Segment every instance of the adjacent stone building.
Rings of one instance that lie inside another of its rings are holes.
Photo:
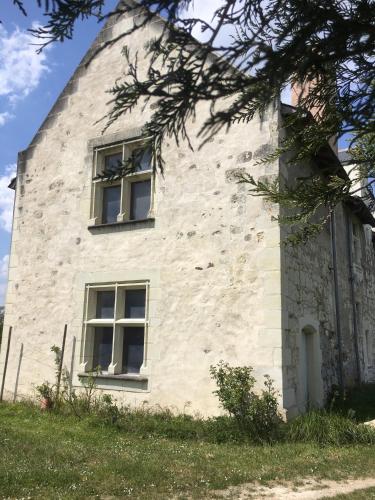
[[[309,404],[322,405],[335,384],[350,385],[375,378],[374,306],[375,301],[373,217],[361,199],[354,199],[337,209],[329,227],[305,246],[294,248],[281,245],[286,233],[272,218],[280,208],[248,193],[247,185],[237,183],[238,172],[249,172],[255,177],[280,175],[291,179],[295,173],[278,161],[271,165],[257,166],[259,159],[278,145],[284,115],[294,109],[278,103],[261,119],[233,126],[228,133],[221,132],[201,150],[169,141],[165,148],[165,175],[152,173],[147,138],[142,135],[142,127],[152,111],[139,109],[115,122],[103,135],[100,120],[107,112],[105,91],[124,70],[121,42],[99,53],[88,66],[81,63],[28,148],[19,155],[9,276],[0,375],[3,379],[8,330],[13,327],[3,396],[9,398],[33,395],[35,385],[54,380],[55,368],[50,346],[61,345],[65,324],[67,329],[64,363],[71,375],[71,383],[77,386],[97,364],[101,366],[98,387],[112,392],[120,402],[158,404],[182,409],[188,407],[205,415],[219,412],[208,367],[222,360],[234,365],[252,365],[259,380],[268,373],[274,380],[280,394],[280,405],[291,416],[306,409]],[[95,179],[104,168],[113,168],[127,158],[133,158],[137,171],[112,183]],[[345,170],[329,145],[304,167],[307,171],[329,166],[345,174]],[[117,35],[131,19],[112,20],[100,33],[93,48]],[[161,28],[157,21],[127,40],[128,47],[142,50],[145,41]],[[209,110],[202,105],[195,121],[188,124],[194,146],[199,144],[196,134]]]

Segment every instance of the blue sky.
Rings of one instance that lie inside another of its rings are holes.
[[[24,2],[30,6],[27,19],[13,6],[11,0],[2,0],[7,5],[2,7],[0,30],[0,305],[3,305],[6,282],[8,257],[9,251],[12,208],[13,204],[12,193],[7,187],[9,180],[13,176],[18,152],[26,148],[65,85],[101,27],[94,19],[78,23],[73,40],[53,45],[40,55],[36,55],[36,48],[30,44],[35,42],[27,32],[33,23],[43,23],[42,11],[36,7],[36,1]],[[118,3],[114,0],[108,0],[108,6]]]

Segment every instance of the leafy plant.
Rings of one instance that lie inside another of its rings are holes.
[[[218,388],[214,393],[218,396],[221,405],[237,422],[241,430],[250,433],[255,439],[264,440],[272,440],[277,432],[281,419],[278,412],[277,397],[277,393],[273,386],[273,382],[268,375],[265,376],[264,387],[259,393],[254,390],[256,380],[252,374],[253,370],[251,367],[232,367],[222,361],[216,366],[211,366],[210,371],[212,378],[216,381]]]
[[[48,382],[44,382],[40,385],[36,386],[36,388],[35,388],[37,392],[41,398],[50,400],[52,404],[54,397],[54,386],[50,385]]]

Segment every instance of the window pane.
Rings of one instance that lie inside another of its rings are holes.
[[[122,166],[122,153],[114,153],[116,154],[106,155],[104,159],[104,167],[105,171],[114,171],[119,170]]]
[[[102,328],[95,328],[94,343],[93,368],[100,366],[101,370],[106,371],[108,370],[108,367],[111,362],[112,355],[113,333],[113,329],[109,327]]]
[[[111,186],[103,189],[103,202],[102,219],[102,223],[110,223],[117,222],[117,217],[120,212],[121,188],[121,186]]]
[[[115,292],[113,291],[98,291],[97,294],[96,318],[114,318],[114,314]]]
[[[139,373],[141,366],[143,362],[144,342],[144,327],[125,327],[124,330],[123,353],[123,373]]]
[[[130,219],[135,220],[146,219],[150,208],[151,181],[149,180],[144,181],[131,183],[131,198]]]
[[[135,150],[133,154],[134,165],[135,169],[136,172],[141,171],[151,170],[152,168],[152,154],[151,147],[147,147],[147,148]]]
[[[125,318],[145,318],[145,289],[138,290],[126,290],[125,295]]]

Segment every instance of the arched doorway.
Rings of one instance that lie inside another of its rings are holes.
[[[321,369],[321,356],[319,335],[316,329],[310,325],[305,325],[300,332],[299,351],[299,365],[298,404],[300,411],[304,412],[310,409],[322,406],[323,401]]]

